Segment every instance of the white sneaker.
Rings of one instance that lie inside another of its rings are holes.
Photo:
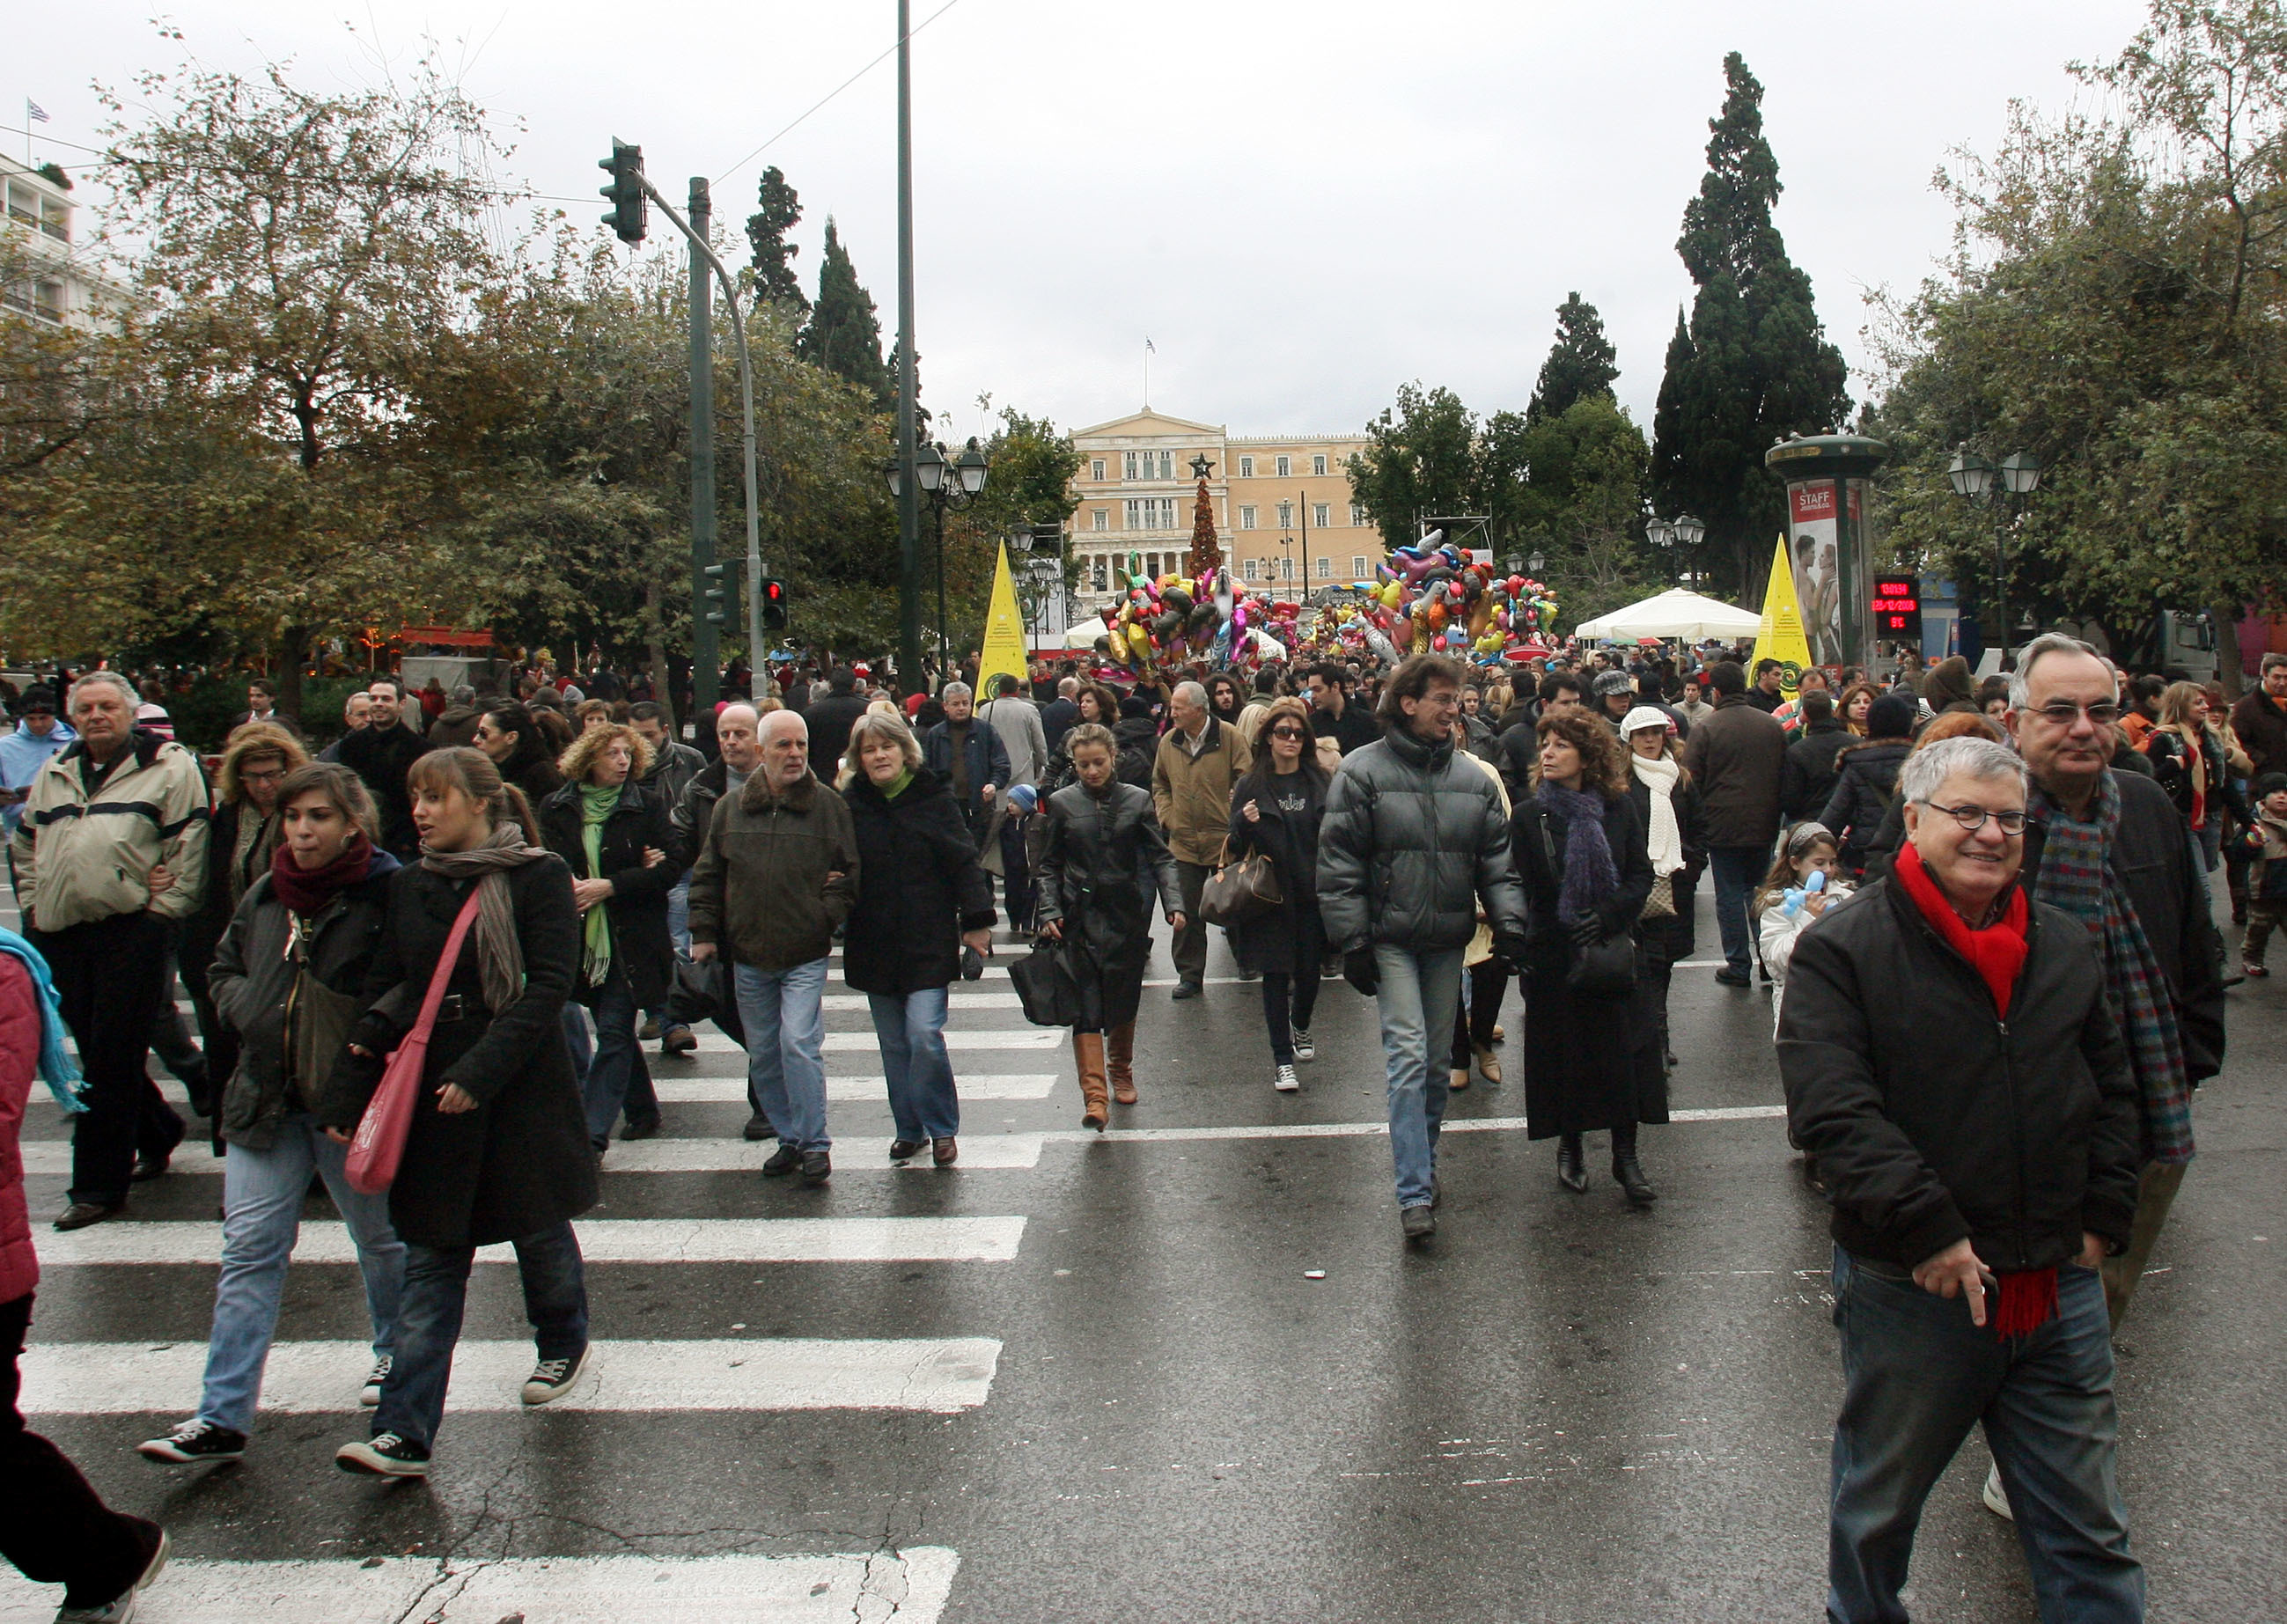
[[[1989,1474],[1983,1484],[1981,1498],[1983,1504],[1989,1510],[2004,1518],[2014,1522],[2014,1515],[1999,1477],[1997,1463],[1989,1469]]]
[[[1316,1050],[1310,1033],[1307,1029],[1295,1028],[1291,1031],[1292,1045],[1295,1060],[1299,1062],[1315,1061]]]
[[[376,1408],[380,1403],[384,1383],[391,1372],[393,1361],[392,1356],[380,1356],[365,1379],[360,1396],[360,1406]]]
[[[1277,1066],[1273,1087],[1277,1091],[1288,1092],[1299,1090],[1299,1079],[1293,1064],[1281,1064]]]

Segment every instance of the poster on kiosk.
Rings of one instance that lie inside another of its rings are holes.
[[[1867,519],[1869,478],[1887,456],[1887,445],[1863,436],[1835,434],[1784,440],[1766,454],[1766,463],[1785,481],[1788,523],[1786,543],[1792,581],[1813,662],[1831,668],[1873,664],[1875,638],[1871,606],[1873,561]]]

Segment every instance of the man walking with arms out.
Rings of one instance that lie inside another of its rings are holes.
[[[822,1001],[833,933],[846,918],[856,891],[858,861],[853,820],[843,801],[809,770],[807,729],[802,716],[780,709],[761,718],[762,763],[736,795],[717,801],[699,848],[691,885],[689,923],[694,963],[721,955],[730,963],[749,1058],[750,1094],[766,1115],[780,1143],[762,1170],[770,1177],[799,1169],[806,1184],[822,1184],[831,1175],[823,1060]]]
[[[1356,990],[1377,997],[1386,1062],[1389,1128],[1402,1228],[1407,1241],[1422,1242],[1435,1232],[1436,1140],[1450,1089],[1445,1073],[1465,955],[1483,907],[1500,956],[1521,963],[1525,947],[1524,899],[1510,855],[1508,822],[1496,782],[1474,762],[1457,756],[1452,735],[1463,671],[1458,661],[1420,654],[1398,666],[1380,701],[1383,737],[1345,757],[1329,791],[1319,837],[1317,889],[1326,939],[1343,954],[1345,978]]]

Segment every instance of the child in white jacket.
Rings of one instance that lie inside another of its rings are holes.
[[[1821,823],[1807,820],[1790,829],[1783,850],[1753,899],[1753,908],[1760,923],[1759,945],[1762,962],[1770,979],[1775,1038],[1791,955],[1801,933],[1825,912],[1848,899],[1854,891],[1841,876],[1837,837]]]

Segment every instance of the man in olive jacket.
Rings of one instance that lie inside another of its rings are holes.
[[[1713,713],[1694,726],[1683,748],[1682,764],[1700,787],[1725,964],[1715,978],[1727,986],[1747,986],[1753,925],[1746,911],[1749,899],[1769,865],[1779,827],[1781,780],[1789,741],[1783,727],[1748,695],[1744,671],[1736,662],[1721,661],[1708,673],[1717,698]]]
[[[851,816],[840,796],[809,772],[807,727],[801,715],[780,709],[761,719],[762,761],[735,797],[717,801],[694,863],[690,895],[691,957],[699,963],[720,955],[729,962],[749,1056],[749,1104],[770,1122],[780,1144],[763,1169],[772,1177],[800,1168],[806,1184],[822,1184],[831,1176],[823,1059],[822,1000],[833,935],[847,916],[857,888],[859,860]]]
[[[1170,950],[1179,979],[1172,996],[1179,1000],[1199,996],[1203,986],[1207,951],[1207,925],[1199,914],[1203,889],[1222,853],[1228,828],[1231,789],[1251,764],[1251,754],[1238,733],[1209,714],[1205,687],[1189,680],[1177,685],[1171,697],[1172,728],[1159,740],[1151,781],[1155,812],[1176,861],[1185,923],[1175,931]]]

